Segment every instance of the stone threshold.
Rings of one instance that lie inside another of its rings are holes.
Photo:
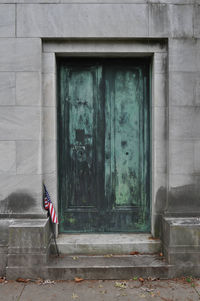
[[[143,233],[139,234],[131,233],[117,233],[113,234],[109,233],[110,234],[60,234],[57,239],[57,243],[58,249],[60,254],[87,255],[102,255],[111,254],[116,255],[118,254],[123,255],[127,255],[133,252],[138,252],[141,254],[149,254],[158,253],[161,249],[161,241],[158,239],[152,239],[151,234],[149,233]],[[52,240],[51,248],[51,252],[55,254],[55,245]]]

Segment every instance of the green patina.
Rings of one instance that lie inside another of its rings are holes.
[[[63,59],[58,61],[58,130],[59,197],[60,201],[59,208],[59,214],[61,219],[60,232],[144,232],[150,230],[150,113],[149,86],[149,61],[145,59],[80,59]]]

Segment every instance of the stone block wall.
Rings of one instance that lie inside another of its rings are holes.
[[[156,73],[152,69],[154,85],[151,104],[155,107],[152,118],[152,211],[155,218],[152,224],[152,232],[158,234],[161,230],[156,218],[164,214],[171,216],[192,216],[200,214],[200,202],[199,198],[200,182],[200,0],[101,0],[48,0],[44,1],[36,0],[0,0],[0,188],[0,217],[10,221],[14,218],[45,217],[46,215],[42,207],[42,184],[43,180],[48,183],[49,191],[57,202],[56,190],[57,186],[56,177],[57,172],[56,153],[56,81],[55,54],[65,55],[65,51],[60,48],[63,41],[81,41],[78,52],[82,52],[81,42],[86,46],[89,40],[94,50],[89,55],[98,54],[98,41],[103,41],[104,49],[109,48],[109,54],[116,52],[114,41],[123,41],[128,55],[128,41],[139,41],[147,46],[153,41],[159,45],[167,45],[166,55],[151,53]],[[51,51],[48,46],[44,46],[47,41],[53,41],[59,50]],[[71,44],[71,55],[75,55],[77,50]],[[1,239],[3,247],[9,243]],[[135,54],[146,55],[139,51],[135,50]]]
[[[41,65],[41,39],[15,38],[15,12],[13,17],[11,24],[6,16],[12,8],[15,11],[15,6],[7,4],[0,4],[0,11],[3,10],[5,16],[1,18],[0,32],[5,27],[5,31],[3,36],[0,40],[0,96],[0,162],[0,212],[3,214],[23,214],[27,213],[34,214],[43,214],[41,207],[41,198],[42,188],[41,183],[42,179],[41,160]],[[12,36],[4,37],[12,32]],[[2,24],[5,18],[5,26]],[[7,13],[4,12],[7,7]],[[14,26],[13,31],[10,30]]]

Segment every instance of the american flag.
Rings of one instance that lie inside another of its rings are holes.
[[[52,222],[58,224],[58,220],[56,214],[52,203],[48,192],[45,185],[44,186],[44,206],[45,210],[48,210],[51,217]]]

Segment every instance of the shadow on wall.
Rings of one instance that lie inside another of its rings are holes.
[[[155,228],[155,236],[161,238],[162,228],[161,230],[161,225],[162,217],[166,209],[167,199],[167,192],[166,188],[161,186],[158,190],[156,194],[155,211],[156,215],[155,216],[154,226]]]
[[[35,206],[36,202],[36,201],[29,193],[23,192],[17,191],[19,192],[14,192],[9,195],[8,197],[1,201],[0,202],[0,212],[5,213],[21,213],[30,212],[31,208]]]
[[[170,189],[168,199],[168,206],[167,211],[170,213],[182,213],[185,215],[189,214],[191,215],[195,214],[199,214],[200,210],[200,185],[198,182],[197,184],[193,184],[180,186],[176,187]]]
[[[156,197],[155,210],[156,214],[155,221],[155,235],[160,238],[161,232],[161,219],[163,215],[170,216],[186,216],[190,217],[200,215],[200,183],[194,183],[196,184],[191,184],[180,186],[170,188],[167,196],[167,191],[165,187],[160,187],[157,192]]]

